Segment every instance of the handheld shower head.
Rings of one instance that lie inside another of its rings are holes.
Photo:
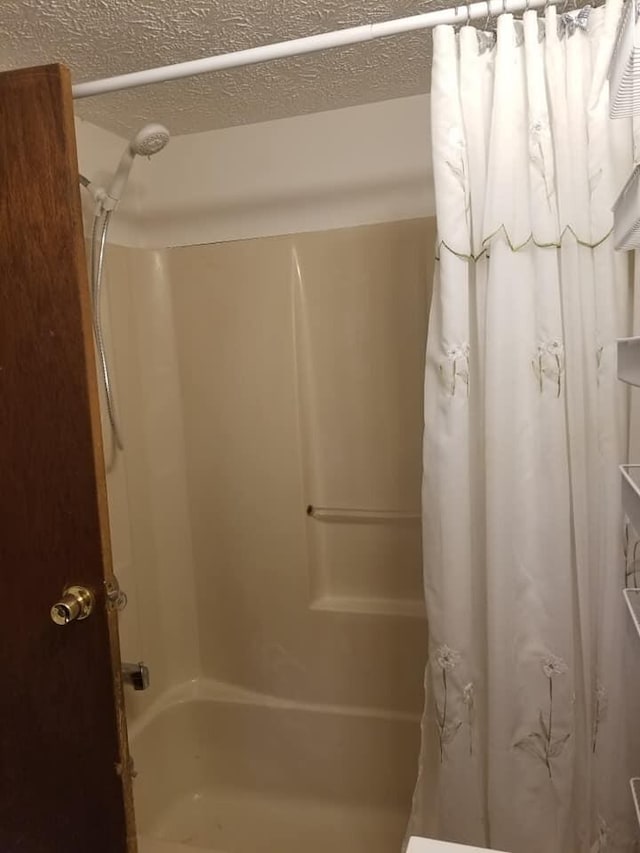
[[[150,156],[162,150],[168,143],[170,135],[166,127],[157,123],[153,123],[144,126],[130,142],[130,148],[134,154],[144,156]]]
[[[107,193],[109,204],[105,204],[105,208],[114,209],[119,202],[127,182],[131,167],[136,156],[151,156],[164,148],[168,143],[170,135],[166,127],[160,124],[154,123],[143,126],[129,143],[122,156],[118,167]]]

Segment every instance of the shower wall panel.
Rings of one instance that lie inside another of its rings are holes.
[[[188,512],[191,528],[202,675],[267,694],[305,702],[417,712],[421,707],[426,631],[422,609],[419,511],[422,419],[422,377],[434,240],[434,220],[422,219],[349,229],[167,250],[184,425]],[[309,517],[307,505],[344,510],[343,517]],[[353,511],[365,510],[364,517],[353,519]]]
[[[182,413],[170,289],[164,252],[109,246],[105,271],[103,309],[118,416],[125,450],[114,456],[108,421],[103,413],[111,532],[115,572],[129,600],[120,617],[121,647],[124,661],[144,661],[151,669],[151,689],[143,694],[126,691],[130,721],[172,685],[194,678],[199,674],[198,647],[191,534],[187,500]]]

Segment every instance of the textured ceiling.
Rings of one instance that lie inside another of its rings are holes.
[[[370,22],[406,16],[452,4],[438,0],[239,0],[37,0],[0,0],[0,64],[7,68],[61,60],[72,69],[74,83]],[[76,102],[76,111],[81,117],[126,136],[149,119],[164,122],[175,133],[187,133],[267,120],[420,93],[428,90],[431,53],[430,34],[422,32],[340,49],[111,94]]]

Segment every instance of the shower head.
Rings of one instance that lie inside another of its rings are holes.
[[[168,129],[161,124],[153,123],[144,126],[130,141],[122,156],[117,170],[107,193],[109,204],[104,208],[114,209],[119,201],[126,185],[131,167],[135,156],[151,156],[164,148],[168,143],[170,136]]]
[[[160,151],[167,145],[170,135],[166,127],[160,124],[154,123],[144,126],[130,142],[130,149],[134,154],[144,156],[150,156]]]

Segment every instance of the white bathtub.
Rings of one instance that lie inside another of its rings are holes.
[[[165,694],[130,730],[133,757],[138,775],[135,781],[136,808],[142,853],[194,853],[201,850],[225,853],[396,853],[400,850],[412,795],[419,744],[418,717],[397,713],[299,704],[239,690],[207,680],[183,685]]]

